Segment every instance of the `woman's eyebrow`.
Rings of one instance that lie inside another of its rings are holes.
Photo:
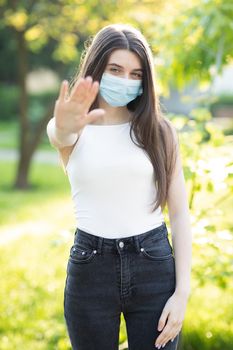
[[[110,63],[107,65],[112,66],[116,66],[120,68],[125,68],[123,67],[118,64],[114,63]],[[143,69],[139,68],[135,69],[132,70],[134,71],[143,71]]]

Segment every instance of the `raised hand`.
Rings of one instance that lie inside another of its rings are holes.
[[[92,76],[87,77],[78,79],[71,91],[70,96],[68,96],[68,81],[63,81],[60,88],[60,93],[58,98],[55,104],[54,112],[55,122],[56,128],[65,134],[73,133],[77,133],[87,124],[91,123],[95,121],[106,112],[101,108],[95,109],[88,113],[91,105],[95,99],[99,89],[99,81],[93,81]]]

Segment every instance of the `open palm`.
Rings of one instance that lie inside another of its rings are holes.
[[[78,133],[85,125],[93,122],[106,112],[101,108],[95,109],[88,113],[90,107],[95,99],[99,89],[99,81],[93,81],[91,76],[84,78],[80,78],[75,84],[69,96],[68,95],[68,81],[63,81],[61,85],[59,97],[56,101],[54,111],[55,122],[57,128],[67,134],[72,133]]]

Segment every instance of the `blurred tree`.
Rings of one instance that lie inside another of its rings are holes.
[[[37,124],[36,128],[30,124],[28,113],[28,92],[26,86],[26,77],[31,67],[31,63],[29,60],[30,51],[38,55],[47,48],[54,48],[50,54],[54,61],[59,61],[65,64],[72,62],[78,62],[80,55],[80,47],[92,32],[96,32],[100,27],[106,23],[115,7],[115,1],[112,1],[107,4],[101,1],[89,1],[88,3],[78,0],[63,0],[55,2],[49,2],[44,0],[36,1],[32,0],[28,1],[20,0],[1,0],[0,5],[1,16],[0,23],[0,27],[9,35],[8,39],[11,44],[9,50],[16,50],[17,58],[17,64],[15,70],[20,91],[19,105],[20,141],[19,151],[20,155],[14,186],[18,188],[25,188],[29,187],[28,176],[32,157],[40,141],[48,121],[51,117],[54,105],[54,101],[49,105],[45,114]],[[14,56],[11,61],[14,62]]]
[[[166,81],[166,86],[174,86],[182,89],[187,82],[195,80],[209,86],[211,92],[212,83],[217,74],[222,72],[223,67],[228,64],[233,63],[233,37],[232,32],[233,4],[232,0],[192,0],[188,2],[183,0],[178,0],[175,5],[168,0],[164,6],[162,15],[154,17],[154,26],[157,33],[153,35],[153,26],[150,26],[151,45],[154,51],[158,53],[157,58],[157,62],[159,66],[159,73],[163,80]],[[162,62],[160,65],[160,58]]]

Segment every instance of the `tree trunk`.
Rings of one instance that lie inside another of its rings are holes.
[[[16,181],[15,182],[14,186],[15,188],[26,189],[30,187],[29,180],[28,181],[29,176],[30,168],[32,161],[33,154],[34,154],[41,140],[44,131],[49,120],[52,116],[54,105],[55,104],[51,104],[48,108],[46,113],[42,119],[41,120],[33,134],[28,141],[24,150],[20,152],[19,160],[18,164]]]
[[[14,188],[21,189],[26,189],[30,187],[29,180],[28,181],[32,157],[40,141],[47,124],[49,120],[52,116],[53,111],[54,103],[49,106],[46,113],[39,123],[33,133],[30,128],[30,124],[28,116],[28,96],[26,86],[26,78],[28,70],[27,57],[27,49],[25,40],[23,32],[17,32],[18,50],[18,62],[19,60],[18,72],[20,92],[19,113],[19,126],[20,130],[19,139],[19,161],[18,161],[16,177],[14,184]]]
[[[20,152],[18,164],[17,169],[16,179],[14,184],[14,188],[21,189],[26,189],[30,187],[29,183],[28,182],[28,178],[31,162],[31,157],[32,159],[31,152],[28,152],[28,150],[26,150],[22,153],[23,152]]]
[[[18,47],[18,80],[20,89],[19,112],[19,122],[20,126],[19,143],[19,159],[14,187],[19,188],[28,188],[27,177],[29,168],[28,155],[28,148],[27,148],[29,136],[29,123],[27,115],[28,107],[28,97],[26,89],[26,77],[28,69],[27,58],[27,51],[26,44],[24,36],[24,32],[16,32]]]

